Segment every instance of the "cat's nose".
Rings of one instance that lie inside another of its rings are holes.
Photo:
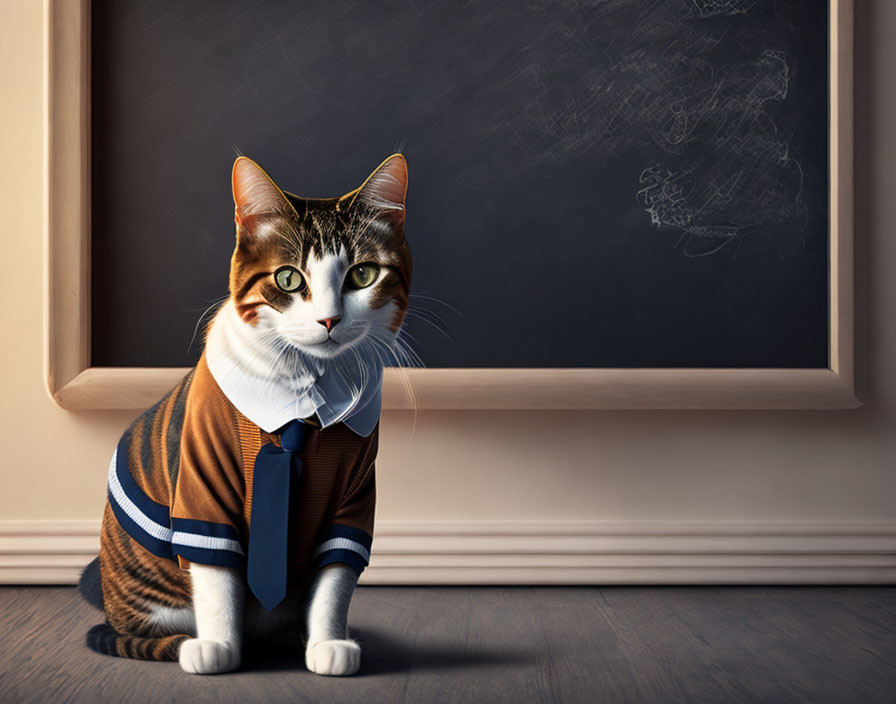
[[[332,331],[333,327],[341,320],[341,317],[331,317],[327,318],[319,319],[317,322],[322,325],[325,326],[328,332]]]

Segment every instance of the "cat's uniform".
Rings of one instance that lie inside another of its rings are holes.
[[[105,622],[88,631],[87,644],[100,653],[150,660],[178,660],[190,672],[218,671],[233,664],[234,646],[254,629],[267,645],[269,635],[297,633],[296,625],[317,639],[313,671],[335,667],[336,652],[322,640],[343,640],[332,623],[347,607],[354,576],[368,565],[375,506],[374,474],[383,365],[399,349],[397,334],[408,305],[412,258],[403,232],[408,170],[403,156],[392,155],[356,189],[335,198],[304,199],[283,192],[258,165],[243,156],[236,160],[232,175],[236,237],[229,279],[230,296],[206,330],[206,346],[198,365],[175,388],[127,429],[117,446],[109,471],[109,494],[102,525],[99,564]],[[350,314],[333,337],[329,332],[347,310]],[[339,564],[316,581],[311,579],[320,568]],[[304,598],[309,584],[316,585],[308,610]],[[328,339],[312,342],[321,336],[315,322],[327,327]],[[299,272],[299,261],[311,269]]]
[[[237,381],[233,371],[217,360],[214,375],[204,353],[196,367],[165,398],[138,418],[122,436],[112,460],[109,475],[109,500],[103,527],[104,540],[113,540],[123,532],[160,560],[186,568],[190,562],[227,567],[245,568],[251,528],[254,465],[260,449],[265,443],[280,444],[277,429],[308,410],[305,397],[294,396],[288,405],[271,390],[262,398]],[[355,403],[354,413],[338,422],[340,409],[319,404],[313,417],[304,418],[309,427],[300,455],[302,466],[301,479],[292,487],[288,527],[288,595],[303,591],[315,569],[336,562],[346,563],[359,574],[368,564],[372,537],[375,501],[374,462],[377,450],[379,406],[379,379],[368,394]],[[252,414],[251,420],[238,406]]]

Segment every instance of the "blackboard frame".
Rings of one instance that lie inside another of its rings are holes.
[[[830,201],[829,360],[827,369],[594,368],[580,369],[387,369],[384,384],[385,409],[841,409],[859,407],[854,385],[853,231],[853,0],[830,0]],[[45,0],[45,60],[45,370],[48,393],[63,407],[70,409],[137,409],[151,405],[187,371],[180,368],[107,368],[91,366],[90,341],[90,206],[90,0]]]

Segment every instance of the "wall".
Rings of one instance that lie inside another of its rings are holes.
[[[385,414],[382,423],[378,514],[395,577],[414,580],[413,563],[437,545],[424,527],[449,534],[444,565],[464,566],[468,549],[492,564],[505,552],[518,551],[524,567],[549,562],[556,545],[575,552],[573,540],[584,540],[588,580],[638,581],[637,571],[611,571],[638,553],[657,548],[672,526],[683,526],[691,541],[669,552],[691,555],[691,567],[713,562],[701,545],[721,529],[737,553],[737,536],[754,536],[750,556],[765,549],[755,535],[770,534],[784,566],[804,558],[813,540],[826,540],[819,551],[826,560],[840,553],[837,540],[848,540],[860,570],[843,579],[894,579],[896,543],[896,323],[893,312],[896,302],[896,211],[890,206],[896,189],[896,87],[891,78],[896,65],[896,3],[860,3],[857,13],[857,134],[858,362],[863,409],[841,412],[432,412]],[[0,197],[4,218],[0,318],[5,326],[0,356],[0,444],[0,579],[66,581],[93,548],[92,533],[103,506],[108,457],[133,412],[68,412],[57,408],[44,389],[42,356],[42,9],[38,0],[6,0],[0,4],[0,83],[5,100],[0,116]],[[742,555],[740,568],[716,579],[802,579],[796,572],[749,572],[751,561]],[[577,580],[575,556],[541,581]],[[484,547],[490,531],[481,521],[496,521],[507,541]],[[508,581],[540,580],[508,564]],[[547,538],[546,548],[524,548],[530,534]],[[603,562],[606,544],[620,555],[615,564]],[[459,579],[462,570],[416,580]],[[659,580],[675,571],[655,569],[644,581]],[[626,547],[631,534],[647,536],[638,548]],[[834,573],[822,571],[805,579],[839,579]],[[797,542],[780,542],[793,532]]]

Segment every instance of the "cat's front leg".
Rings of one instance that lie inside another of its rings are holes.
[[[306,649],[306,665],[309,670],[321,675],[342,676],[354,674],[360,666],[361,648],[356,642],[347,638],[347,621],[349,606],[357,581],[357,573],[345,564],[335,563],[325,567],[316,574],[312,584],[307,616],[308,639]]]
[[[244,586],[238,570],[192,563],[189,569],[192,583],[192,598],[195,617],[197,637],[184,642],[179,652],[179,662],[184,671],[195,674],[215,674],[231,671],[239,667],[241,659],[242,627],[241,620],[244,595]]]

